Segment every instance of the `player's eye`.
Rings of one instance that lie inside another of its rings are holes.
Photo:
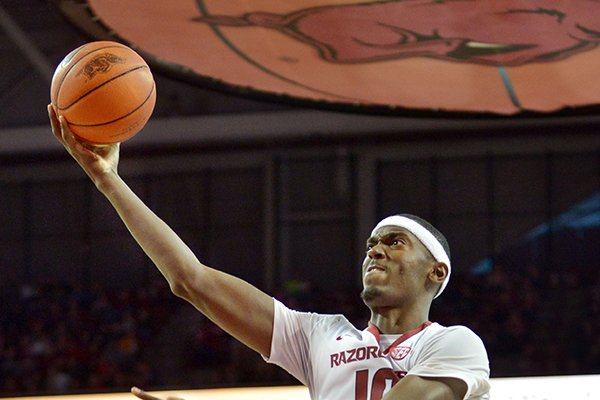
[[[404,245],[406,244],[406,240],[403,238],[397,237],[390,240],[390,245],[393,246],[397,246]]]

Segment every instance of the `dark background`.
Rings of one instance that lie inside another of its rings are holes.
[[[361,327],[369,316],[358,298],[360,287],[359,268],[369,230],[381,217],[402,211],[426,217],[448,236],[452,249],[453,277],[447,290],[432,306],[432,319],[444,324],[466,324],[479,334],[488,347],[493,376],[600,373],[600,350],[597,336],[600,307],[599,255],[600,119],[591,112],[506,118],[451,116],[398,117],[343,113],[262,101],[198,87],[157,72],[158,101],[153,118],[143,132],[122,146],[121,173],[136,192],[181,235],[204,262],[243,278],[301,310],[345,313]],[[123,390],[134,384],[160,388],[292,383],[293,379],[243,349],[172,294],[108,205],[51,135],[46,114],[52,70],[69,51],[90,40],[62,18],[51,2],[6,0],[0,4],[0,269],[0,395]]]

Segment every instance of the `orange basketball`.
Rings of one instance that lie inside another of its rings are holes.
[[[72,132],[82,140],[95,144],[106,144],[122,142],[134,136],[143,128],[153,112],[156,99],[155,83],[149,67],[142,57],[130,48],[120,43],[108,41],[98,41],[85,44],[69,53],[56,68],[51,85],[51,102],[59,114],[65,117]]]

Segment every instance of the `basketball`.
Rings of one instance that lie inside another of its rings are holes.
[[[98,41],[85,44],[69,53],[56,68],[51,84],[51,102],[58,114],[65,118],[72,133],[84,141],[94,144],[108,144],[122,142],[136,135],[145,125],[153,112],[156,100],[156,87],[150,68],[141,56],[129,47],[117,42],[105,41]]]

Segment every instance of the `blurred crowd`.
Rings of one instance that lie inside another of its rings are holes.
[[[2,308],[0,319],[0,396],[9,395],[47,393],[51,394],[97,392],[128,389],[133,381],[149,385],[159,381],[155,366],[150,362],[151,348],[146,348],[168,318],[174,307],[173,298],[166,284],[158,281],[149,286],[138,288],[111,290],[55,285],[48,285],[39,287],[23,286],[16,295],[3,291],[0,297]]]
[[[281,369],[264,362],[260,356],[247,349],[192,309],[188,304],[172,295],[166,283],[160,280],[138,288],[112,290],[53,285],[22,288],[18,296],[2,295],[2,312],[0,316],[0,396],[32,394],[53,394],[122,391],[134,385],[150,388],[291,384],[298,383]],[[600,373],[600,278],[592,264],[550,272],[537,265],[517,269],[497,265],[485,274],[456,276],[444,294],[432,304],[431,320],[447,325],[460,324],[468,326],[481,336],[487,347],[493,377]],[[358,326],[365,326],[369,316],[359,297],[359,288],[331,292],[302,282],[289,282],[275,295],[293,309],[344,314]],[[172,329],[176,316],[193,312],[194,320],[187,329]],[[166,374],[166,359],[178,360],[176,370]]]
[[[600,277],[595,273],[597,262],[591,262],[587,265],[571,267],[563,264],[559,269],[551,270],[539,265],[533,265],[517,268],[498,265],[488,274],[477,276],[473,275],[454,280],[452,288],[432,308],[432,318],[447,325],[456,324],[468,325],[481,336],[489,353],[492,376],[525,376],[600,373],[600,342],[598,335],[600,328]]]

